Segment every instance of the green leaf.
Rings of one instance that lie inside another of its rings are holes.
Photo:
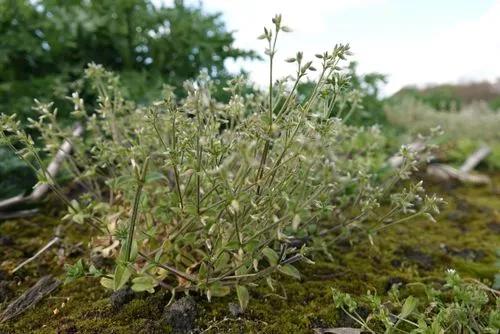
[[[133,239],[131,245],[130,257],[130,261],[134,261],[137,257],[138,253],[138,244],[136,239]],[[126,249],[125,244],[126,246],[127,241],[125,241],[124,240],[123,245],[120,250],[119,259],[120,260],[125,262],[126,261],[125,257],[126,257],[125,251]]]
[[[362,333],[361,329],[357,328],[349,327],[340,327],[338,328],[330,328],[322,329],[321,332],[322,333],[343,334],[360,334]]]
[[[83,224],[84,222],[85,217],[83,213],[78,213],[76,214],[72,217],[72,218],[75,223],[79,224]]]
[[[417,305],[418,300],[412,296],[409,296],[405,301],[402,307],[401,312],[399,316],[401,318],[405,318],[407,317],[413,312]]]
[[[301,278],[300,273],[296,268],[289,264],[286,264],[286,265],[278,267],[278,270],[284,274],[293,277],[297,279],[299,279]]]
[[[228,243],[227,243],[225,247],[225,249],[230,250],[237,250],[240,246],[238,241],[232,241]]]
[[[84,260],[80,259],[72,266],[66,266],[66,278],[64,283],[66,284],[74,280],[85,276],[85,271],[83,261]]]
[[[216,271],[220,271],[226,267],[230,259],[230,257],[228,253],[224,252],[218,257],[214,264],[215,270]]]
[[[90,264],[89,270],[89,274],[94,276],[95,277],[99,277],[103,275],[103,274],[102,270],[97,269],[93,264],[91,266]]]
[[[154,293],[154,288],[159,284],[151,277],[147,276],[143,276],[141,277],[137,277],[132,280],[132,284],[131,289],[137,292],[147,291],[150,293]]]
[[[163,250],[164,249],[160,248],[155,255],[155,262],[160,262],[161,258],[161,257],[163,254]]]
[[[279,258],[277,253],[272,249],[268,247],[265,247],[262,251],[268,262],[273,266],[277,265],[278,261]]]
[[[145,179],[145,183],[155,182],[156,181],[168,179],[161,173],[159,172],[151,172],[147,174]]]
[[[116,267],[114,277],[114,291],[118,290],[124,286],[128,281],[131,275],[130,269],[125,265],[123,264],[118,264]]]
[[[114,280],[110,278],[104,277],[102,277],[100,281],[100,284],[107,289],[112,290],[114,290]]]
[[[138,244],[136,239],[132,240],[131,251],[130,257],[130,261],[134,261],[137,257],[138,253]]]
[[[239,285],[237,285],[236,288],[238,298],[240,306],[242,310],[245,310],[248,304],[249,300],[249,293],[246,287]]]
[[[235,213],[239,212],[240,208],[240,205],[238,201],[236,200],[232,200],[230,205],[230,209]]]
[[[208,287],[208,294],[209,296],[222,297],[227,295],[230,293],[230,289],[228,286],[224,286],[219,282],[215,282]]]
[[[259,245],[259,241],[255,240],[251,240],[245,245],[244,246],[244,250],[249,253],[251,253],[255,251]]]
[[[198,274],[198,278],[201,282],[203,280],[207,277],[208,273],[208,270],[207,265],[203,262],[202,262],[199,269]]]
[[[235,275],[239,276],[240,275],[246,275],[251,270],[252,266],[242,265],[237,269],[235,271]]]

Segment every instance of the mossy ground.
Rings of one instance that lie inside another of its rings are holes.
[[[454,187],[434,186],[429,190],[441,193],[449,204],[436,222],[417,221],[395,226],[386,230],[374,239],[374,246],[366,240],[360,240],[351,245],[341,245],[331,249],[332,261],[322,254],[315,255],[316,265],[301,265],[303,277],[301,282],[283,278],[276,292],[272,293],[264,286],[251,290],[252,301],[244,315],[236,317],[229,312],[228,303],[237,301],[232,297],[216,299],[209,303],[201,297],[196,297],[202,310],[197,326],[207,333],[310,333],[317,327],[353,326],[352,321],[336,310],[332,302],[331,287],[359,296],[369,290],[383,295],[393,283],[423,282],[430,284],[441,281],[445,270],[453,267],[464,277],[479,279],[489,285],[498,269],[495,265],[495,253],[500,244],[500,175],[495,175],[493,187]],[[0,325],[0,333],[162,333],[170,331],[158,321],[170,296],[165,292],[141,295],[118,310],[113,310],[109,302],[109,294],[94,279],[82,279],[66,285],[18,318]],[[30,256],[50,238],[57,223],[48,211],[44,216],[0,223],[0,234],[4,241],[0,246],[0,280],[6,280],[16,294],[20,294],[40,277],[48,273],[63,276],[63,264],[55,249],[45,253],[40,259],[28,265],[13,276],[7,274],[17,263]],[[86,247],[85,243],[74,247],[85,230],[77,226],[67,235],[66,260],[71,263]]]

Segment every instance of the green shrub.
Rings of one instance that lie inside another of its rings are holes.
[[[439,198],[426,196],[420,183],[412,183],[398,192],[392,189],[399,180],[408,178],[418,165],[418,159],[403,146],[401,152],[405,161],[398,170],[386,170],[384,149],[385,139],[377,127],[363,128],[348,126],[340,118],[331,118],[326,108],[346,98],[331,88],[342,74],[339,65],[350,54],[348,45],[337,45],[332,51],[317,55],[319,66],[303,60],[300,52],[287,61],[297,64],[295,79],[274,81],[273,70],[277,36],[289,30],[277,15],[273,20],[273,29],[265,29],[261,38],[269,44],[266,50],[270,64],[268,93],[241,94],[247,83],[241,78],[231,80],[225,90],[232,96],[227,104],[212,99],[213,84],[205,75],[184,85],[187,97],[179,104],[171,90],[165,89],[164,99],[147,106],[140,106],[123,98],[118,77],[96,65],[90,65],[85,75],[97,92],[99,106],[89,118],[85,103],[76,92],[70,99],[74,104],[73,117],[86,125],[85,138],[71,138],[75,152],[64,167],[87,192],[79,198],[69,201],[56,181],[45,172],[40,150],[20,128],[14,116],[2,116],[3,140],[36,169],[41,167],[40,182],[49,183],[69,208],[64,220],[75,223],[88,223],[96,229],[108,249],[119,246],[119,252],[110,252],[116,263],[114,272],[103,272],[80,262],[69,271],[71,279],[84,273],[100,276],[102,284],[107,288],[118,289],[131,282],[132,289],[152,291],[159,285],[173,291],[198,291],[210,298],[235,291],[243,308],[248,304],[248,288],[264,279],[273,288],[277,272],[297,278],[301,275],[293,263],[307,259],[304,240],[317,239],[319,243],[355,232],[374,234],[394,224],[438,212]],[[31,125],[40,133],[48,156],[53,155],[61,141],[70,137],[71,130],[60,127],[51,105],[39,103],[36,107],[42,116]],[[300,102],[296,94],[298,83],[311,71],[319,71],[319,78],[309,96]],[[384,200],[389,208],[379,209]],[[13,143],[24,145],[19,149],[14,148]]]

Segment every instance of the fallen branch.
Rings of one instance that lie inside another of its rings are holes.
[[[490,184],[491,180],[487,175],[471,173],[475,167],[491,153],[491,149],[487,146],[483,146],[468,157],[462,166],[458,169],[446,164],[432,163],[427,166],[426,174],[438,181],[447,182],[455,180],[465,183],[481,185]],[[425,149],[425,145],[421,140],[408,145],[408,150],[415,153],[420,153]],[[399,153],[389,158],[388,163],[392,168],[398,168],[403,162],[403,158]]]
[[[21,314],[29,308],[37,303],[41,300],[46,296],[52,292],[62,283],[60,280],[56,279],[49,275],[43,277],[33,286],[24,292],[23,294],[10,304],[8,306],[0,316],[0,322],[4,322],[13,318]]]
[[[483,146],[468,157],[462,166],[458,169],[448,165],[442,164],[432,164],[427,167],[427,174],[439,181],[447,181],[456,180],[465,183],[481,185],[490,184],[491,180],[488,176],[483,174],[471,173],[474,168],[490,154],[491,150],[488,146]]]
[[[460,171],[460,170],[448,165],[435,163],[436,164],[430,164],[427,168],[427,174],[433,178],[438,181],[449,181],[456,180],[465,183],[480,185],[485,185],[491,182],[490,178],[486,175],[480,174],[464,173]]]
[[[459,171],[462,173],[468,173],[472,171],[475,167],[491,153],[491,149],[487,146],[483,146],[468,157],[464,163],[460,168]]]
[[[21,204],[38,202],[50,189],[49,184],[45,183],[36,186],[30,194],[26,196],[22,195],[18,195],[11,198],[0,201],[0,211],[5,210],[11,207]],[[49,179],[55,178],[65,160],[70,154],[73,146],[71,140],[66,139],[59,148],[55,156],[49,164],[46,170],[46,173]],[[81,124],[77,123],[74,128],[72,135],[73,138],[80,137],[83,133],[84,129]]]
[[[31,209],[29,210],[23,210],[11,212],[8,212],[4,213],[0,212],[0,220],[4,220],[20,218],[30,217],[37,214],[40,211],[37,209]]]

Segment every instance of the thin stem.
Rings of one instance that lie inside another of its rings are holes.
[[[374,229],[373,231],[376,232],[397,224],[410,220],[422,215],[424,213],[422,212],[418,212],[414,214],[400,219],[393,222],[379,227]]]
[[[367,330],[371,333],[376,334],[373,330],[372,330],[361,320],[354,316],[349,312],[342,306],[341,307],[341,308],[346,314],[363,328]],[[358,317],[360,316],[355,312]]]
[[[173,162],[173,166],[175,182],[176,186],[176,191],[178,195],[181,208],[182,209],[184,209],[183,198],[182,193],[180,187],[180,180],[178,168],[177,164]],[[157,125],[157,120],[156,117],[153,121],[153,126],[162,145],[166,151],[168,151],[168,147],[160,133],[159,129]],[[175,116],[173,116],[172,133],[173,131],[172,138],[173,136],[172,143],[172,149],[175,153],[176,147],[176,139]]]
[[[197,160],[196,175],[196,205],[198,217],[200,215],[201,197],[201,178],[200,176],[202,160],[201,137],[201,121],[199,103],[199,97],[198,97],[196,105],[197,130],[196,147]]]
[[[166,264],[162,264],[152,259],[145,254],[141,252],[138,252],[138,255],[142,257],[148,261],[150,263],[157,265],[157,266],[166,270],[172,273],[177,276],[185,279],[193,283],[197,283],[197,281],[196,277],[190,274],[183,272],[180,271],[171,266]]]
[[[128,233],[127,237],[127,241],[125,245],[125,260],[127,263],[130,259],[133,239],[134,231],[138,214],[139,208],[140,199],[145,181],[146,174],[149,162],[149,157],[147,157],[144,162],[143,166],[137,181],[138,181],[137,189],[136,189],[133,207],[132,215],[130,220]]]
[[[269,127],[265,143],[258,170],[257,175],[257,182],[261,179],[266,162],[270,146],[270,142],[272,134],[273,122],[273,63],[274,57],[276,50],[276,45],[279,29],[276,29],[276,31],[273,42],[269,41],[269,56],[270,62],[269,85],[269,89],[268,93],[269,97]],[[257,187],[257,194],[260,195],[261,193],[260,183]]]

